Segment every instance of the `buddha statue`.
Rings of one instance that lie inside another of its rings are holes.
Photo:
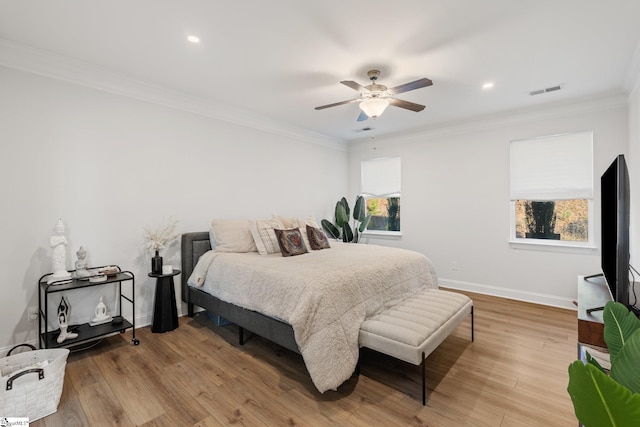
[[[75,276],[78,278],[86,278],[92,275],[87,269],[87,263],[86,258],[87,252],[81,245],[79,249],[76,253],[77,259],[75,265],[76,269]]]
[[[50,237],[50,246],[52,249],[52,270],[53,274],[48,278],[48,283],[71,279],[71,274],[66,269],[66,247],[68,243],[65,234],[65,226],[60,218],[55,228],[55,234]]]

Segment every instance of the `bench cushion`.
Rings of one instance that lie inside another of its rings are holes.
[[[436,289],[425,289],[419,293],[368,319],[362,324],[359,335],[359,346],[372,349],[407,362],[419,365],[423,362],[422,352],[425,358],[442,343],[446,338],[471,312],[473,304],[470,298],[462,294]]]

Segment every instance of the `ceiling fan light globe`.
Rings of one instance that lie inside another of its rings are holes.
[[[360,102],[359,106],[361,110],[371,118],[375,118],[381,115],[385,110],[389,104],[389,102],[387,99],[379,98],[371,98]]]

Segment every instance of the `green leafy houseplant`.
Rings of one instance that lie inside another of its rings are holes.
[[[579,360],[569,365],[569,384],[567,390],[573,403],[576,416],[585,427],[623,427],[640,425],[640,320],[622,304],[615,302],[608,302],[604,310],[604,338],[610,353],[611,369],[609,375],[587,352],[587,364]]]
[[[321,222],[323,229],[331,236],[336,239],[342,239],[343,242],[350,242],[357,243],[361,234],[366,228],[371,218],[371,214],[367,214],[365,200],[363,196],[357,196],[353,212],[353,228],[349,222],[351,213],[349,205],[347,201],[344,197],[336,203],[333,223],[325,218]]]

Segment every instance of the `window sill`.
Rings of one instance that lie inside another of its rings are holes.
[[[528,241],[524,239],[511,239],[509,243],[510,248],[524,250],[551,252],[556,252],[580,254],[595,254],[598,248],[595,246],[589,243],[580,244],[557,241],[543,241],[545,240]]]
[[[385,237],[402,237],[402,233],[399,231],[383,231],[371,230],[367,230],[363,232],[362,231],[362,235],[368,237],[376,238]]]

